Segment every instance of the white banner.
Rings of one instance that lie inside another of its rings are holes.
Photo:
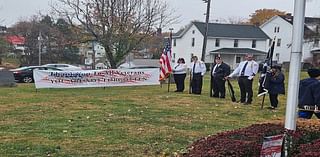
[[[92,87],[97,87],[120,86],[126,86],[149,85],[160,85],[159,78],[159,68],[150,68],[148,69],[116,69],[94,70],[70,71],[54,71],[34,70],[33,73],[35,85],[36,88],[71,88]]]

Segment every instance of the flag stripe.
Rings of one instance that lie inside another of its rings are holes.
[[[169,38],[165,45],[165,49],[164,47],[162,54],[160,58],[160,67],[161,69],[160,74],[160,78],[158,79],[163,80],[164,80],[168,77],[171,72],[172,74],[171,61],[171,52],[172,54],[171,47],[171,39]]]

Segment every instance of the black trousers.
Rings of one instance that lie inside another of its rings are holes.
[[[250,103],[252,102],[253,92],[252,87],[253,79],[251,80],[249,80],[247,76],[241,76],[238,78],[238,82],[240,89],[240,93],[241,97],[240,102],[244,103],[247,102],[245,103]]]
[[[213,97],[225,98],[225,80],[223,78],[219,77],[215,77],[213,76],[211,80],[212,81],[211,84],[212,82]]]
[[[184,83],[186,76],[186,74],[174,74],[174,78],[176,86],[177,92],[183,92],[185,88],[185,83]]]
[[[276,108],[277,106],[278,108],[278,94],[270,94],[269,92],[269,97],[271,105],[271,106]]]
[[[195,73],[197,74],[193,74],[192,81],[192,93],[195,94],[201,94],[203,81],[203,77],[202,77],[201,73]]]

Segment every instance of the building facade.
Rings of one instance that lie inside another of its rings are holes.
[[[259,27],[271,38],[275,38],[276,44],[274,51],[273,61],[282,64],[289,64],[290,60],[292,46],[292,37],[293,21],[293,17],[289,14],[287,15],[275,16],[273,17]],[[301,62],[306,63],[320,63],[320,57],[317,62],[317,55],[320,51],[319,42],[319,38],[317,34],[319,34],[319,30],[320,18],[312,18],[306,17],[305,20],[304,35],[302,53],[302,58]]]
[[[264,60],[265,57],[269,48],[268,43],[269,37],[258,27],[251,25],[227,24],[209,23],[208,31],[207,46],[205,52],[205,63],[214,63],[214,55],[220,54],[224,61],[225,62],[230,65],[233,70],[240,62],[244,60],[245,54],[249,53],[253,54],[256,60]],[[189,66],[192,56],[196,56],[200,59],[202,54],[203,40],[205,32],[205,23],[199,22],[191,22],[185,29],[181,30],[173,35],[172,48],[172,61],[176,62],[178,58],[184,58]]]

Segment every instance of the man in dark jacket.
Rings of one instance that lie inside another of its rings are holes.
[[[225,98],[225,81],[226,83],[225,77],[229,75],[230,73],[230,66],[223,62],[220,55],[216,55],[215,57],[215,61],[212,66],[211,69],[211,85],[210,90],[211,90],[210,94],[211,97],[224,98]],[[213,94],[211,94],[212,92],[213,90]]]
[[[285,94],[284,80],[285,80],[284,74],[281,71],[281,66],[277,65],[273,65],[275,66],[272,66],[270,73],[267,73],[268,76],[266,77],[269,77],[269,83],[268,81],[269,86],[268,90],[271,106],[269,109],[276,109],[278,106],[278,95],[281,94]]]
[[[308,72],[310,78],[305,79],[300,81],[299,90],[299,105],[298,103],[299,110],[298,114],[299,118],[301,118],[310,119],[312,116],[314,112],[319,119],[320,117],[320,113],[318,112],[320,105],[320,82],[319,84],[320,78],[320,69],[309,69]]]

